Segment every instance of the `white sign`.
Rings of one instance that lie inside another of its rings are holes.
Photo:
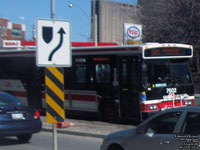
[[[21,41],[17,40],[3,40],[3,47],[6,48],[16,48],[21,47]]]
[[[70,30],[70,23],[66,21],[56,20],[46,20],[42,19],[44,20],[37,20],[37,52],[36,57],[37,65],[41,67],[51,67],[49,66],[56,67],[70,67],[71,65],[71,49]]]
[[[131,44],[131,41],[142,41],[142,25],[136,24],[125,23],[124,26],[124,44],[128,44],[130,42]]]

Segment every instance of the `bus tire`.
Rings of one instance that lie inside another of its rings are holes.
[[[106,102],[106,103],[101,104],[100,109],[100,116],[99,114],[100,120],[111,123],[119,123],[119,114],[116,107],[114,103],[110,102]]]

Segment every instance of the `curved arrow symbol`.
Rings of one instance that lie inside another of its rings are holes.
[[[60,41],[57,47],[53,49],[48,58],[48,61],[52,61],[52,58],[56,51],[62,46],[63,40],[63,34],[65,34],[65,32],[62,27],[61,27],[59,31],[58,32],[60,35]]]

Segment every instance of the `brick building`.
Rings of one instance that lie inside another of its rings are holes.
[[[24,41],[25,39],[25,25],[23,24],[14,23],[10,22],[10,20],[6,18],[0,18],[0,43],[2,46],[2,41],[7,40],[15,40]]]

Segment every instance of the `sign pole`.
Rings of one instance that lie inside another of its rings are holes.
[[[53,128],[53,150],[57,150],[57,136],[56,123],[51,124],[54,126],[52,126]],[[55,1],[53,0],[51,0],[51,19],[53,20],[55,16],[55,8],[54,10],[55,6]]]
[[[54,150],[57,150],[57,133],[56,124],[55,123],[51,124],[53,125],[53,144]]]
[[[55,10],[54,12],[55,8],[54,10],[55,5],[55,1],[53,0],[51,0],[51,19],[53,20],[55,16]]]
[[[54,20],[54,1],[56,0],[51,0],[51,19],[47,20],[48,19],[37,19],[37,42],[36,63],[37,67],[45,67],[45,78],[46,92],[45,94],[47,107],[46,110],[46,118],[47,122],[52,124],[52,128],[53,140],[52,138],[53,146],[53,150],[57,150],[57,130],[56,126],[58,122],[64,122],[65,118],[65,111],[64,104],[65,100],[64,87],[64,71],[63,67],[70,67],[72,61],[71,52],[70,29],[70,22],[62,20]]]

